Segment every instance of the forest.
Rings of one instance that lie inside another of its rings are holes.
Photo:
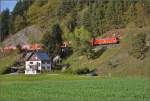
[[[7,9],[1,12],[0,16],[1,22],[1,28],[0,38],[2,42],[8,36],[12,34],[14,34],[18,31],[26,27],[34,24],[38,24],[41,27],[46,31],[50,29],[54,24],[58,24],[61,28],[61,29],[65,30],[64,33],[70,32],[74,32],[75,29],[80,27],[84,27],[85,30],[91,33],[95,33],[99,35],[103,34],[103,33],[112,29],[125,28],[128,24],[132,24],[136,26],[141,27],[148,26],[149,19],[150,5],[149,7],[150,1],[148,0],[54,0],[19,0],[16,5],[12,12],[11,12]]]

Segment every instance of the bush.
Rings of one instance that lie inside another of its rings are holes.
[[[114,69],[115,68],[119,65],[118,62],[116,62],[108,61],[107,64],[110,69]]]
[[[145,33],[141,33],[136,36],[132,38],[131,47],[130,51],[129,49],[129,54],[130,54],[136,58],[139,59],[143,59],[144,58],[144,54],[146,50],[146,43],[145,38],[146,40],[146,34]]]
[[[75,72],[75,73],[80,75],[81,74],[85,74],[90,73],[90,70],[87,68],[83,68],[81,69],[77,69]]]
[[[70,68],[68,68],[63,72],[69,74],[73,74],[74,73],[72,69]]]
[[[19,44],[15,47],[17,47],[17,53],[21,53],[22,52],[21,45]]]

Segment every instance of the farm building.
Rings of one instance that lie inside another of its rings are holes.
[[[42,51],[37,51],[39,52],[33,52],[29,54],[26,55],[28,55],[26,59],[25,66],[25,74],[38,74],[36,73],[43,71],[41,70],[51,71],[52,64],[50,59],[47,53]]]

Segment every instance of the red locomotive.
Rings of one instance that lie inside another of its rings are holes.
[[[100,38],[94,39],[90,41],[90,44],[94,46],[98,45],[111,44],[115,44],[119,43],[119,39],[115,37],[111,37],[113,38]]]

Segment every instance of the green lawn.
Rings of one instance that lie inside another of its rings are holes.
[[[0,78],[0,101],[147,101],[150,99],[149,92],[149,79],[144,77],[125,77],[119,78],[113,77],[94,77],[66,75],[50,75],[45,74],[45,75],[28,76],[20,75],[16,75],[12,76],[8,75],[1,75]]]

